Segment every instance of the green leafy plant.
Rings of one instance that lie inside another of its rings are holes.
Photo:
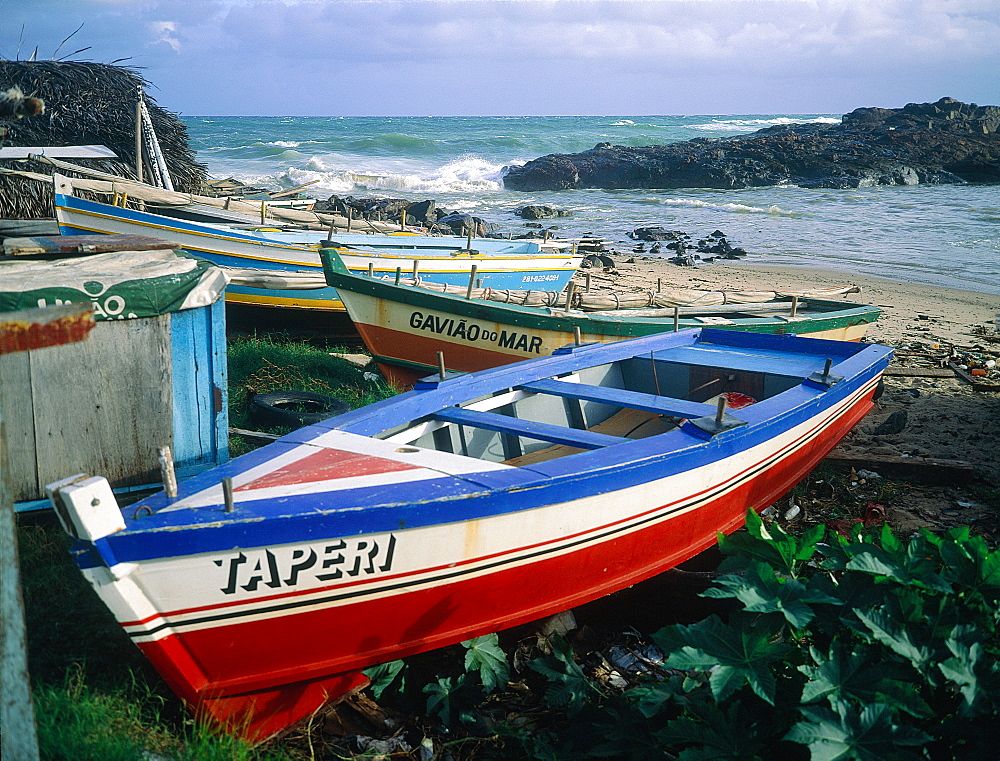
[[[940,536],[924,531],[902,542],[885,527],[879,532],[856,526],[846,538],[818,527],[796,537],[750,513],[746,531],[719,540],[725,554],[724,574],[704,596],[731,599],[741,604],[726,620],[714,615],[694,624],[666,627],[652,636],[666,657],[661,670],[618,694],[597,688],[565,644],[553,643],[553,654],[533,661],[530,667],[549,680],[544,696],[553,714],[542,729],[514,732],[524,751],[536,758],[585,758],[768,759],[857,760],[910,759],[986,759],[995,757],[995,717],[1000,710],[1000,635],[1000,554],[963,527]],[[585,743],[597,726],[615,741]]]

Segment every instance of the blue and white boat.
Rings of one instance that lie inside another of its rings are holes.
[[[72,550],[81,569],[131,638],[198,718],[259,741],[318,710],[325,701],[363,683],[363,668],[548,616],[647,579],[691,557],[742,525],[748,510],[760,511],[789,492],[871,408],[892,349],[872,344],[705,329],[657,334],[613,343],[572,346],[545,357],[466,374],[446,373],[424,379],[410,392],[300,429],[268,445],[121,511],[103,478],[81,474],[47,486],[63,525],[77,539]]]
[[[187,219],[177,216],[180,207],[163,207],[164,213],[153,213],[154,204],[148,201],[143,209],[108,204],[74,196],[74,180],[57,174],[54,178],[55,214],[62,234],[106,233],[141,235],[171,240],[187,251],[226,269],[233,279],[226,291],[226,302],[260,306],[344,311],[335,289],[326,284],[318,252],[326,235],[318,231],[298,231],[221,221],[223,210],[218,210],[219,221],[204,221],[212,212]],[[568,242],[558,251],[536,242],[486,239],[472,239],[448,236],[336,233],[332,244],[352,273],[392,277],[397,271],[433,282],[464,286],[470,284],[498,289],[562,291],[583,261]]]

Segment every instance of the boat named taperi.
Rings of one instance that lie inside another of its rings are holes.
[[[329,698],[363,683],[362,668],[544,617],[651,577],[698,553],[741,525],[748,509],[761,510],[785,494],[867,413],[892,350],[876,345],[703,329],[567,348],[547,357],[472,374],[426,378],[415,390],[291,433],[272,444],[181,483],[176,497],[159,493],[121,512],[104,478],[79,475],[48,487],[58,514],[76,541],[72,550],[82,571],[138,647],[198,717],[256,740],[270,736],[313,712]]]

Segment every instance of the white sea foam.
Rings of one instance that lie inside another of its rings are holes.
[[[627,119],[623,119],[612,123],[612,126],[632,126],[636,124],[634,121]]]
[[[672,206],[694,208],[704,208],[736,213],[760,214],[782,216],[800,216],[800,213],[786,210],[774,204],[766,206],[755,206],[737,203],[714,203],[695,199],[669,198],[667,199],[656,199],[655,202],[665,206]]]
[[[414,162],[396,161],[373,162],[366,167],[344,166],[346,157],[334,156],[319,157],[314,155],[305,162],[302,168],[287,167],[268,176],[253,177],[255,183],[288,186],[319,180],[307,191],[312,195],[336,194],[340,195],[376,191],[389,194],[396,192],[439,194],[493,193],[503,189],[501,176],[503,165],[492,163],[475,156],[462,157],[438,167],[414,166]]]
[[[686,129],[723,132],[729,131],[734,132],[745,132],[749,130],[755,130],[770,126],[796,124],[839,124],[842,120],[838,117],[829,117],[821,116],[812,118],[778,117],[766,119],[715,119],[707,123],[686,125]]]

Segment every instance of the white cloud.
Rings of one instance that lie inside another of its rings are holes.
[[[181,48],[181,43],[176,35],[177,29],[177,24],[172,21],[154,21],[147,24],[147,28],[154,39],[148,44],[155,45],[161,43],[165,43],[176,52],[180,52]]]

